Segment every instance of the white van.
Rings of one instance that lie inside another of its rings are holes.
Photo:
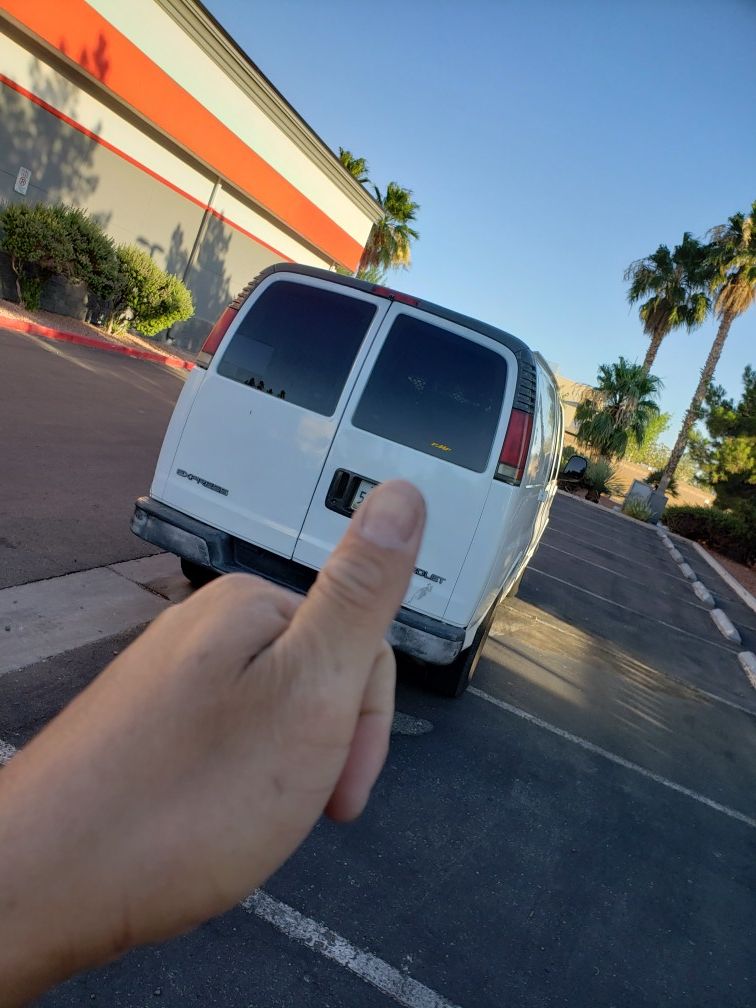
[[[515,587],[544,530],[555,491],[563,430],[562,411],[554,377],[543,359],[515,337],[482,322],[386,288],[312,267],[278,264],[263,271],[224,312],[206,342],[178,400],[163,443],[149,497],[138,499],[131,527],[138,536],[180,556],[185,574],[197,585],[216,572],[249,571],[299,592],[306,593],[360,502],[374,485],[398,476],[420,488],[428,505],[427,526],[415,574],[388,636],[393,647],[429,664],[432,685],[445,695],[459,696],[473,674],[498,601]]]

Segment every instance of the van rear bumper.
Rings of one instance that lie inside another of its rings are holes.
[[[136,502],[130,526],[133,533],[142,539],[188,560],[222,573],[242,572],[251,573],[301,594],[307,592],[317,576],[316,570],[253,545],[201,522],[149,497],[140,497]],[[400,651],[433,664],[448,665],[460,654],[464,644],[465,630],[402,607],[392,622],[387,635],[388,642]]]

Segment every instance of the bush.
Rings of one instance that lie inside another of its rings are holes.
[[[666,508],[664,515],[664,521],[670,530],[709,547],[727,557],[738,562],[749,564],[756,562],[756,508],[740,509],[736,511],[724,511],[716,508],[676,506]]]
[[[104,301],[112,299],[118,290],[120,280],[119,273],[119,265],[114,242],[104,231],[100,224],[80,208],[61,205],[55,208],[60,215],[65,230],[70,240],[73,251],[71,278],[83,281],[97,298]]]
[[[146,252],[134,246],[121,245],[116,250],[119,267],[119,288],[108,321],[109,329],[123,328],[127,325],[148,336],[153,336],[176,323],[190,318],[194,311],[190,292],[178,278],[161,269]]]
[[[74,248],[60,208],[39,203],[35,205],[19,204],[8,204],[0,212],[0,225],[3,235],[0,246],[9,255],[12,268],[16,275],[19,298],[24,306],[32,309],[38,306],[41,288],[45,280],[54,273],[74,278]]]
[[[604,459],[589,462],[585,473],[581,481],[582,485],[588,490],[587,498],[597,502],[602,494],[611,495],[617,495],[621,492],[621,488],[614,480],[617,471]]]
[[[621,511],[628,516],[647,523],[651,517],[651,510],[644,502],[637,498],[632,497],[625,500]]]

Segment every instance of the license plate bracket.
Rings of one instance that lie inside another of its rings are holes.
[[[338,469],[334,474],[326,496],[325,504],[327,508],[346,517],[351,517],[371,490],[378,485],[377,481],[347,470]]]

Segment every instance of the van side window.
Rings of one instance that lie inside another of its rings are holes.
[[[375,304],[354,297],[295,282],[278,281],[274,283],[253,302],[232,338],[218,366],[218,374],[270,395],[326,416],[333,414],[360,347],[376,311]]]
[[[488,465],[500,416],[507,375],[507,365],[502,356],[475,342],[409,315],[400,314],[391,327],[353,416],[354,426],[411,448],[476,472],[484,472]]]

